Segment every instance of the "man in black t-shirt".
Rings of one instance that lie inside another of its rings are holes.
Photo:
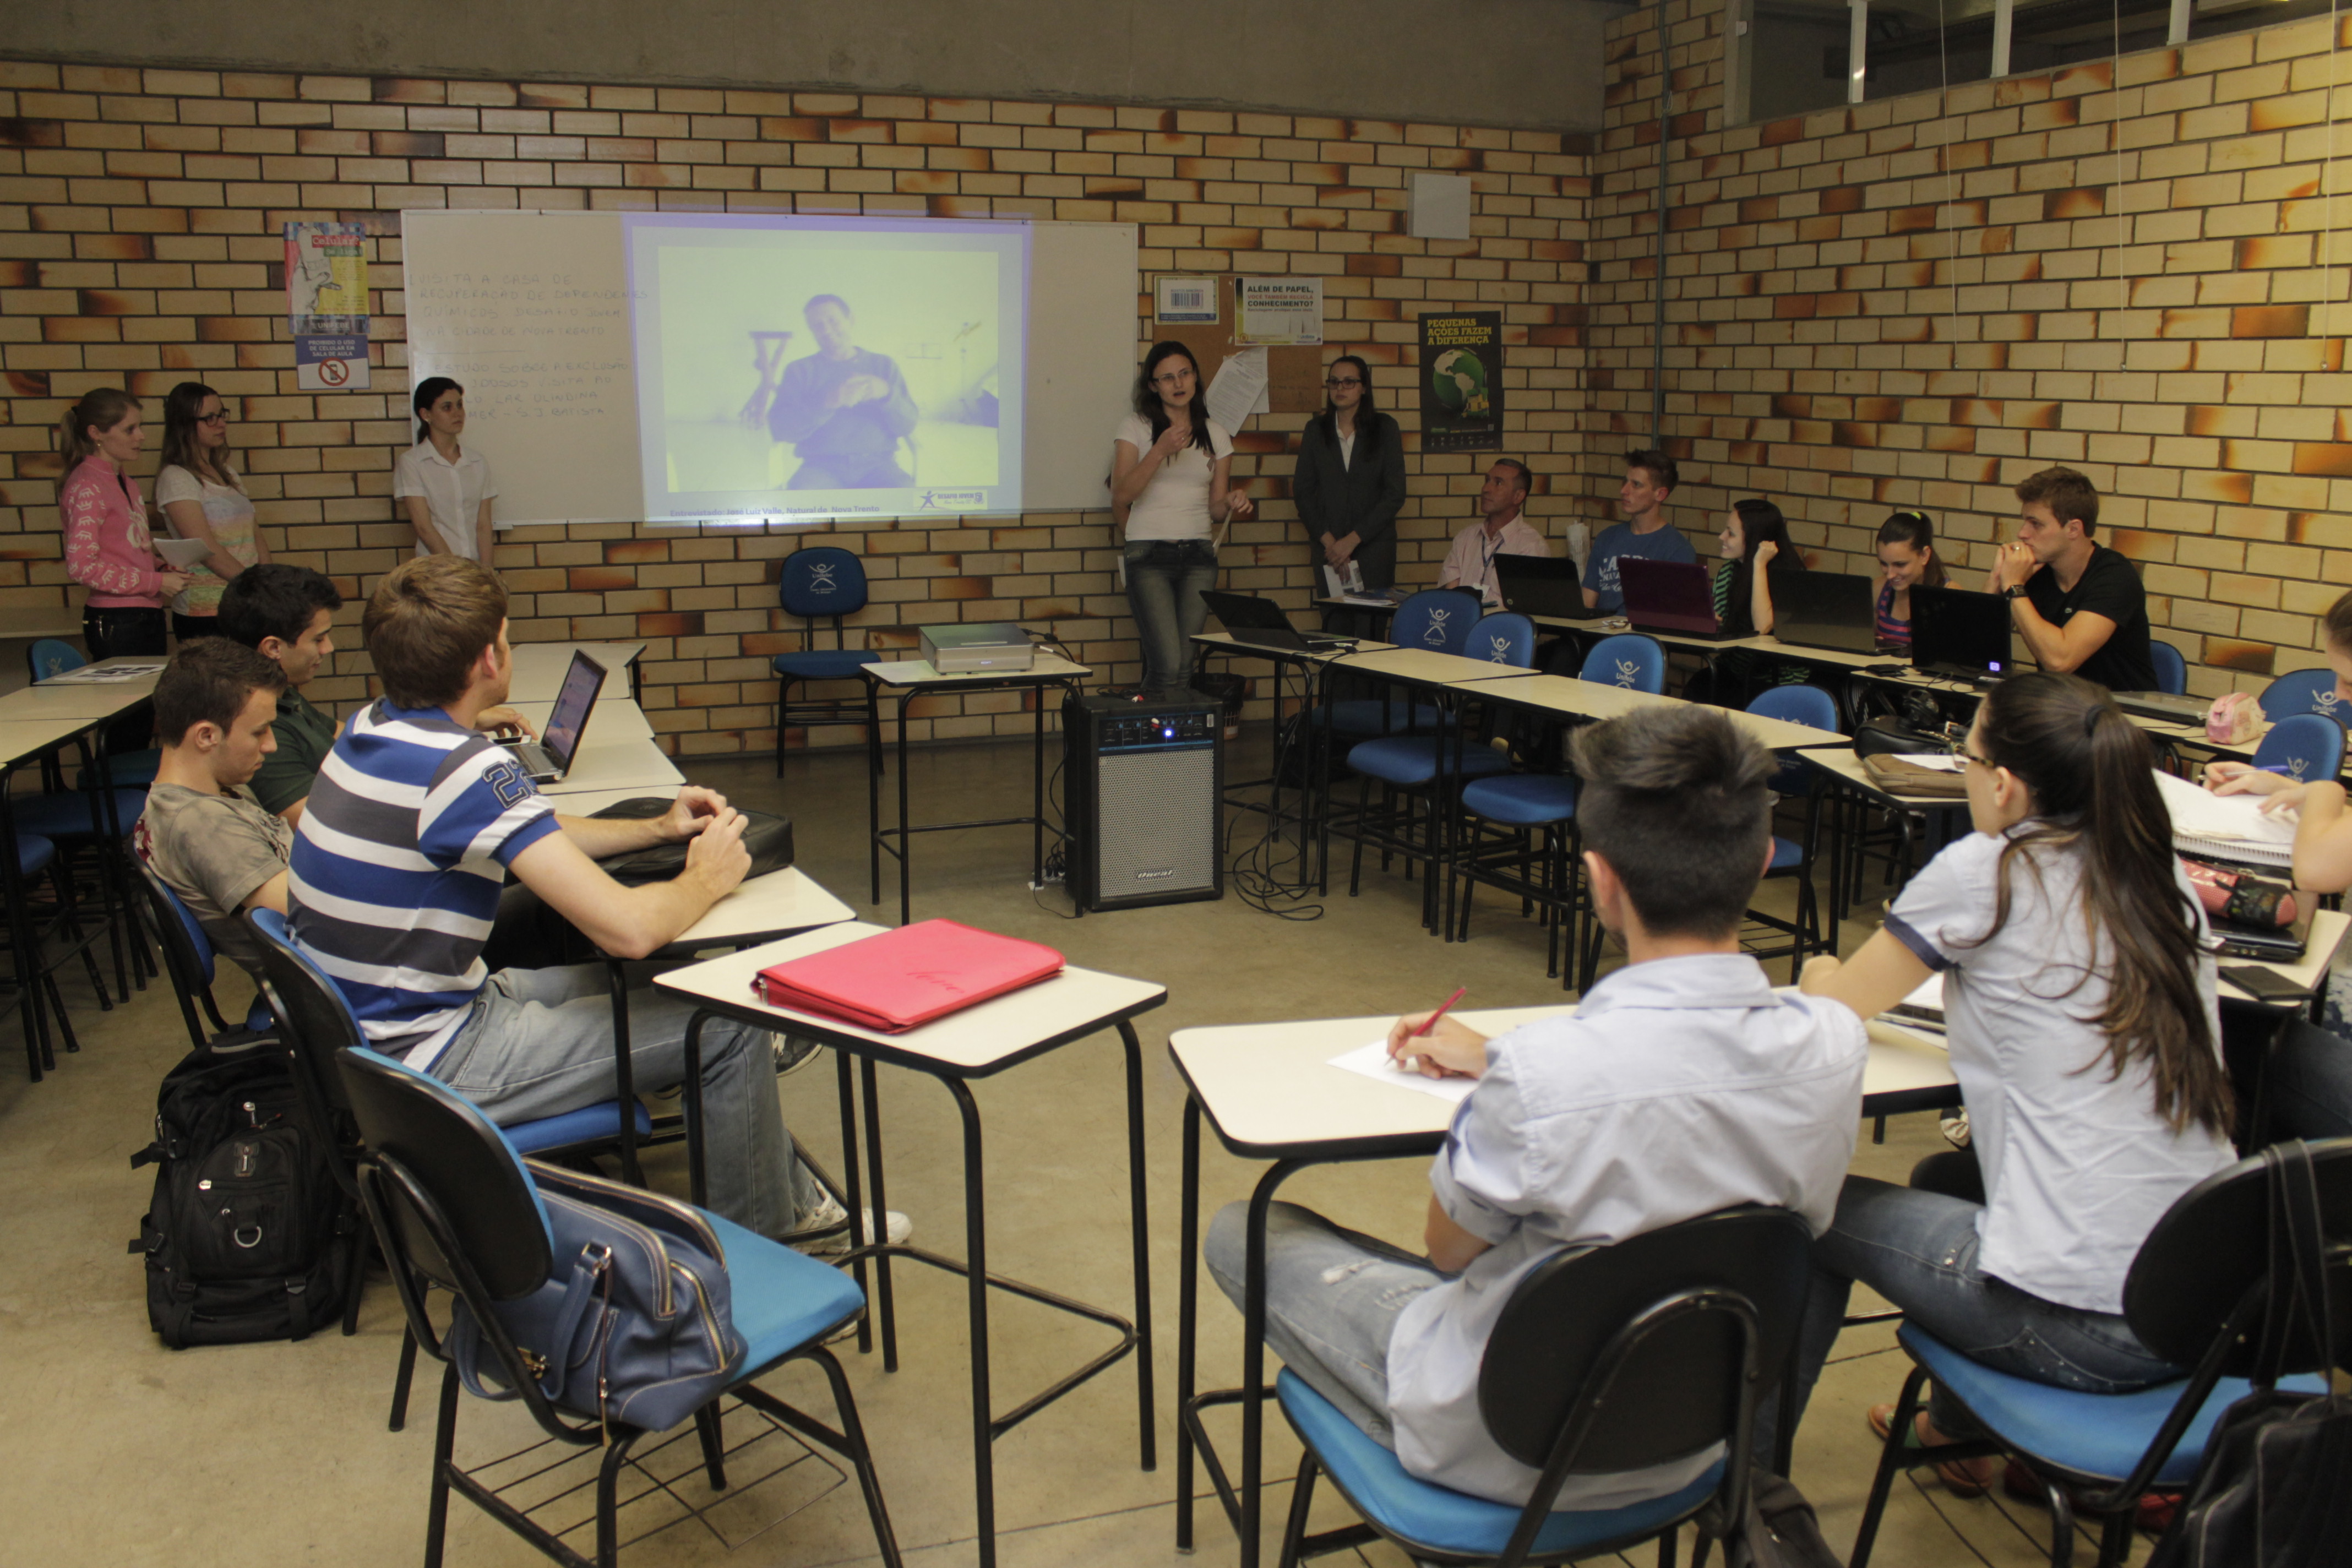
[[[2000,547],[1986,587],[2010,600],[2013,626],[2042,670],[2074,673],[2117,691],[2147,691],[2158,689],[2144,590],[2136,569],[2122,553],[2094,542],[2100,497],[2086,477],[2068,468],[2052,468],[2034,474],[2014,488],[2022,508],[2018,540]]]

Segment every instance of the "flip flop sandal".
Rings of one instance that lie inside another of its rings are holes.
[[[1990,1458],[1937,1462],[1934,1467],[1937,1475],[1952,1496],[1966,1499],[1982,1497],[1989,1491],[1995,1479]],[[1892,1403],[1871,1406],[1867,1418],[1871,1430],[1884,1442],[1890,1432],[1895,1407]],[[1921,1451],[1937,1446],[1924,1441],[1918,1427],[1926,1421],[1925,1410],[1919,1412],[1912,1429],[1905,1434],[1904,1447]]]

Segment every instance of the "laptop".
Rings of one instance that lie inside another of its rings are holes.
[[[2271,963],[2294,963],[2305,956],[2318,901],[2300,893],[2295,897],[2299,912],[2296,920],[2284,928],[2260,928],[2209,919],[2210,930],[2223,954]]]
[[[1662,562],[1632,556],[1619,558],[1618,568],[1625,617],[1634,628],[1702,640],[1731,640],[1741,635],[1722,630],[1716,618],[1710,570],[1706,564]]]
[[[1504,553],[1496,555],[1493,563],[1496,583],[1504,608],[1508,612],[1559,620],[1583,621],[1604,617],[1606,612],[1585,605],[1580,570],[1572,558],[1535,556]]]
[[[1783,643],[1864,654],[1876,653],[1876,580],[1868,576],[1807,571],[1786,573],[1770,582],[1775,637]]]
[[[1202,601],[1237,644],[1293,652],[1332,651],[1354,647],[1356,638],[1337,634],[1299,632],[1292,625],[1286,612],[1273,601],[1258,596],[1207,589],[1202,593]]]
[[[2190,695],[2152,691],[2118,691],[2112,694],[2118,705],[2128,713],[2167,721],[2191,724],[2202,723],[2211,704],[2211,700]]]
[[[605,668],[576,649],[539,742],[519,738],[502,742],[535,784],[555,783],[564,777],[579,752],[580,743],[606,675]]]
[[[1965,681],[1989,683],[2012,673],[2011,607],[2005,598],[1994,594],[1920,585],[1911,589],[1913,666],[1925,673]]]

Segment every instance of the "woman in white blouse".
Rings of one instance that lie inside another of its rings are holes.
[[[417,537],[416,555],[450,553],[488,564],[492,562],[492,501],[499,492],[488,461],[478,453],[462,447],[458,439],[467,423],[463,386],[446,376],[429,377],[415,388],[412,404],[419,421],[417,444],[396,459],[394,493]]]
[[[197,382],[184,382],[174,386],[164,400],[165,432],[153,497],[173,538],[202,541],[211,548],[207,557],[187,570],[188,584],[171,603],[173,636],[181,640],[214,634],[219,602],[228,579],[271,558],[257,527],[255,508],[231,462],[225,401],[211,387]]]
[[[1203,626],[1207,611],[1201,594],[1215,585],[1218,542],[1227,521],[1252,517],[1255,507],[1244,489],[1228,484],[1232,443],[1228,432],[1207,418],[1197,363],[1182,342],[1155,343],[1143,363],[1134,394],[1133,410],[1115,432],[1111,487],[1114,520],[1122,533],[1127,594],[1137,625],[1148,697],[1172,700],[1186,689],[1190,637]]]

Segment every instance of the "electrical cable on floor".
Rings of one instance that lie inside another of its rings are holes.
[[[1296,848],[1286,847],[1278,804],[1295,738],[1307,736],[1312,730],[1311,679],[1305,668],[1298,668],[1298,715],[1287,724],[1280,718],[1288,694],[1284,688],[1293,668],[1286,664],[1276,666],[1274,745],[1265,829],[1258,838],[1234,857],[1229,875],[1235,895],[1252,908],[1286,921],[1309,921],[1321,918],[1326,909],[1308,877],[1309,860],[1306,844],[1315,749],[1310,740],[1300,759],[1299,817],[1302,841]],[[1284,880],[1286,870],[1296,870],[1297,883]],[[1227,824],[1228,844],[1220,848],[1230,853],[1231,822]]]

